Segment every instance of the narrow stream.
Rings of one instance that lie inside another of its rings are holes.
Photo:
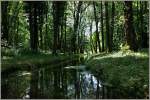
[[[39,98],[46,98],[44,99],[53,98],[71,98],[69,99],[78,98],[85,99],[92,98],[96,98],[97,93],[100,94],[98,89],[101,87],[100,82],[98,82],[96,77],[88,71],[86,70],[85,65],[69,65],[69,64],[66,66],[61,66],[57,67],[47,66],[46,67],[34,70],[32,72],[22,71],[21,72],[19,71],[15,73],[9,75],[9,77],[2,80],[2,98],[25,98],[23,99],[32,98],[34,99]]]

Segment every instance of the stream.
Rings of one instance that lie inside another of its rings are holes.
[[[67,66],[63,66],[63,65],[56,67],[52,67],[52,65],[46,66],[43,67],[39,69],[35,69],[29,72],[27,71],[18,71],[11,74],[6,78],[2,78],[2,98],[10,98],[17,99],[15,98],[30,99],[28,98],[34,99],[39,98],[37,99],[44,98],[42,99],[59,98],[70,98],[68,99],[78,98],[82,99],[95,98],[97,94],[101,94],[99,92],[100,86],[101,88],[100,82],[98,82],[96,77],[89,71],[86,70],[86,66],[85,65],[77,64],[76,65],[68,64]]]

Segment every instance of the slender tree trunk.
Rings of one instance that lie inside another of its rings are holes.
[[[103,2],[101,0],[101,29],[102,41],[102,51],[104,51],[104,33],[103,26],[104,28],[103,21]]]
[[[3,1],[2,3],[1,1],[1,5],[2,9],[1,7],[2,14],[1,12],[2,16],[2,19],[4,19],[0,21],[2,21],[1,26],[2,24],[2,31],[3,35],[2,33],[2,39],[5,39],[8,43],[8,35],[9,29],[8,31],[9,27],[8,29],[9,24],[8,21],[9,23],[8,18],[8,8],[7,8],[9,3],[7,2],[9,1]]]
[[[38,31],[37,18],[37,2],[35,2],[34,5],[34,25],[33,23],[34,29],[34,37],[33,41],[34,40],[32,48],[33,47],[32,49],[36,52],[37,52],[38,48]]]
[[[75,14],[74,15],[74,31],[72,37],[72,52],[74,52],[75,53],[77,48],[76,45],[76,37],[79,23],[79,19],[80,15],[79,14],[81,10],[82,2],[83,1],[79,1],[77,9],[77,13]]]
[[[67,25],[66,20],[67,22],[67,15],[65,13],[65,37],[64,42],[65,40],[64,44],[65,46],[64,47],[64,51],[65,53],[67,49],[65,48],[67,48],[66,39],[66,34],[67,28],[66,30]]]
[[[47,50],[48,42],[47,38],[48,34],[47,25],[48,27],[47,23],[48,25],[47,21],[48,21],[47,15],[48,17],[48,14],[44,15],[46,16],[46,27],[45,40],[45,50]]]
[[[53,41],[53,54],[55,55],[58,53],[56,52],[58,48],[58,41],[59,27],[59,21],[60,19],[58,13],[59,13],[58,9],[59,11],[58,6],[59,6],[57,1],[54,1],[53,4],[53,30],[54,28],[53,33],[54,31],[53,36],[54,40]]]
[[[105,10],[106,24],[106,47],[108,52],[110,49],[110,33],[109,26],[109,22],[108,9],[108,1],[105,1]]]
[[[30,7],[29,18],[30,32],[30,47],[33,52],[37,52],[38,50],[38,33],[37,18],[37,2],[31,2],[29,3]]]
[[[148,47],[147,42],[148,38],[147,37],[147,32],[143,31],[145,30],[144,27],[145,29],[144,20],[144,16],[143,16],[145,12],[145,8],[146,9],[148,8],[144,7],[144,3],[145,5],[144,1],[140,1],[140,30],[141,28],[140,34],[141,40],[140,38],[141,42],[140,40],[141,44],[141,47],[144,48]],[[146,4],[146,6],[147,6],[147,5]]]
[[[63,24],[64,20],[63,18],[62,20],[60,28],[61,26],[61,28],[60,41],[60,50],[62,50],[63,40],[63,29],[64,27],[63,26],[64,22]]]
[[[90,30],[90,46],[92,53],[94,52],[93,49],[94,47],[92,37],[92,27],[93,21],[91,21]]]
[[[111,25],[110,38],[110,43],[109,52],[112,52],[113,41],[113,37],[114,27],[114,23],[115,9],[115,4],[112,0],[112,13],[111,18],[112,16],[111,21]]]
[[[93,2],[94,12],[95,19],[96,27],[96,53],[97,51],[97,46],[99,48],[99,52],[101,52],[100,39],[99,38],[98,25],[98,20],[96,12],[96,7],[95,2]]]
[[[60,49],[60,44],[59,46],[60,38],[59,36],[60,32],[60,28],[61,22],[63,18],[64,14],[66,1],[54,1],[53,4],[53,32],[54,30],[53,38],[54,36],[53,45],[53,54],[56,55],[57,54],[57,50]]]

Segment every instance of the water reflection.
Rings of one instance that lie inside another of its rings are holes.
[[[32,71],[30,72],[15,74],[11,79],[5,79],[5,81],[7,80],[7,82],[4,83],[2,87],[2,95],[5,95],[5,97],[3,96],[2,98],[30,98],[34,99],[39,98],[47,99],[54,98],[80,98],[84,99],[89,98],[101,98],[100,94],[101,86],[101,82],[96,78],[89,72],[85,70],[85,66],[84,65],[78,66],[80,65],[76,66],[65,66],[67,67],[61,66],[57,67],[49,66],[39,69],[32,69]]]
[[[98,97],[97,96],[97,92],[100,91],[96,89],[100,89],[101,85],[100,86],[100,81],[97,81],[97,80],[93,75],[86,71],[82,69],[82,70],[77,68],[73,68],[73,66],[68,66],[66,67],[57,67],[53,68],[49,67],[35,71],[33,71],[31,76],[30,95],[31,98],[69,98],[100,98]],[[78,67],[80,67],[79,65]]]
[[[29,85],[30,77],[31,73],[24,71],[19,71],[12,74],[6,76],[2,75],[1,88],[1,94],[2,98],[6,98],[10,99],[21,98],[25,95],[27,94],[25,93],[27,88],[28,88],[30,84]]]

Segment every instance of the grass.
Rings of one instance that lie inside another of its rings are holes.
[[[73,56],[67,55],[62,54],[55,56],[51,54],[26,54],[28,55],[14,56],[10,57],[6,56],[3,57],[1,63],[2,61],[1,67],[2,65],[1,70],[2,72],[10,70],[14,71],[13,70],[13,69],[16,70],[26,69],[29,70],[33,67],[36,66],[34,67],[39,67],[43,65],[58,65],[60,63],[61,65],[63,61],[64,63],[72,59],[72,58],[75,59],[77,58],[77,55],[71,55]]]
[[[149,83],[149,61],[148,50],[142,50],[138,52],[132,52],[130,51],[126,52],[122,52],[122,51],[110,53],[106,55],[102,54],[102,55],[100,54],[97,56],[92,57],[92,59],[90,59],[86,62],[87,68],[91,70],[94,74],[102,80],[104,85],[109,85],[107,86],[112,87],[117,89],[121,89],[123,93],[122,94],[123,96],[127,96],[129,98],[133,96],[135,96],[139,98],[143,98],[145,91],[145,85],[147,90],[148,89]],[[133,94],[129,93],[134,90]]]

